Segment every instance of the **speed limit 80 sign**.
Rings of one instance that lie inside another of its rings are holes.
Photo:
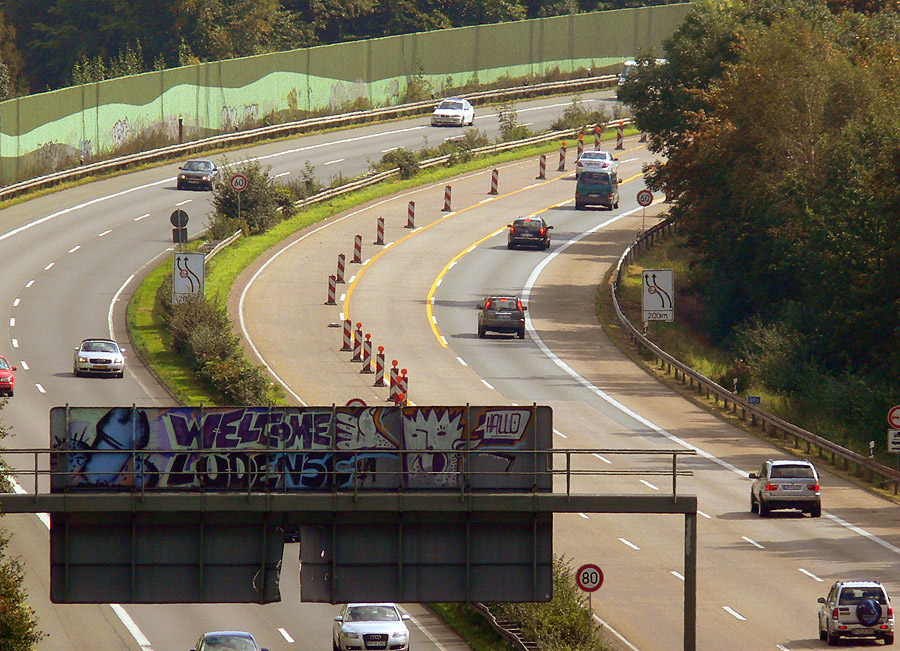
[[[578,568],[576,575],[576,582],[579,588],[586,592],[593,592],[600,588],[603,582],[604,576],[602,571],[596,564],[585,564]]]

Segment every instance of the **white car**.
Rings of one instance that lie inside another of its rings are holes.
[[[615,172],[618,167],[618,159],[613,157],[609,152],[605,151],[596,150],[594,151],[586,151],[580,156],[576,162],[576,179],[579,178],[583,171],[600,171]]]
[[[431,126],[460,126],[473,125],[475,114],[474,108],[470,102],[464,99],[454,98],[444,100],[435,108],[431,118]]]
[[[125,360],[124,356],[125,348],[119,346],[114,340],[100,338],[84,339],[79,346],[75,348],[73,364],[73,372],[76,377],[88,374],[97,374],[112,375],[119,378],[124,377]]]
[[[191,651],[268,651],[266,647],[260,648],[251,634],[246,632],[236,631],[218,631],[203,634]]]
[[[830,646],[836,646],[841,636],[854,639],[864,637],[880,639],[887,645],[892,645],[894,641],[894,619],[890,599],[882,583],[875,581],[839,580],[834,583],[826,597],[821,597],[817,600],[821,605],[818,616],[819,640],[827,640]]]
[[[804,460],[775,460],[769,459],[763,463],[759,472],[748,474],[752,480],[750,500],[752,513],[757,513],[762,517],[767,517],[771,511],[779,509],[797,509],[814,517],[821,517],[821,500],[819,478],[816,470],[811,462]]]
[[[340,615],[335,617],[333,628],[333,651],[367,651],[374,650],[397,651],[409,651],[409,631],[405,623],[411,616],[402,613],[396,605],[391,603],[352,603],[344,606]]]

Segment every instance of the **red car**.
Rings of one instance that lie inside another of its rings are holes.
[[[0,394],[12,397],[14,395],[15,379],[14,373],[17,369],[17,366],[12,366],[6,357],[0,355]]]

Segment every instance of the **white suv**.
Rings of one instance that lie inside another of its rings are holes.
[[[769,459],[764,462],[759,472],[749,474],[749,478],[755,480],[751,486],[750,504],[751,512],[758,513],[762,517],[768,516],[771,511],[778,509],[798,509],[815,517],[821,517],[821,503],[819,479],[815,468],[811,462],[804,460],[775,460]]]
[[[829,646],[835,646],[841,637],[857,638],[862,637],[873,637],[884,641],[885,645],[892,645],[894,641],[894,619],[890,600],[882,583],[875,581],[861,581],[839,580],[832,587],[827,597],[820,597],[817,602],[822,604],[818,617],[819,639],[828,641]]]

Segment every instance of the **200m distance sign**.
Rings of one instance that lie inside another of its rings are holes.
[[[576,573],[576,582],[579,588],[587,592],[593,592],[600,588],[603,582],[604,576],[602,571],[596,564],[586,564],[579,567]]]

